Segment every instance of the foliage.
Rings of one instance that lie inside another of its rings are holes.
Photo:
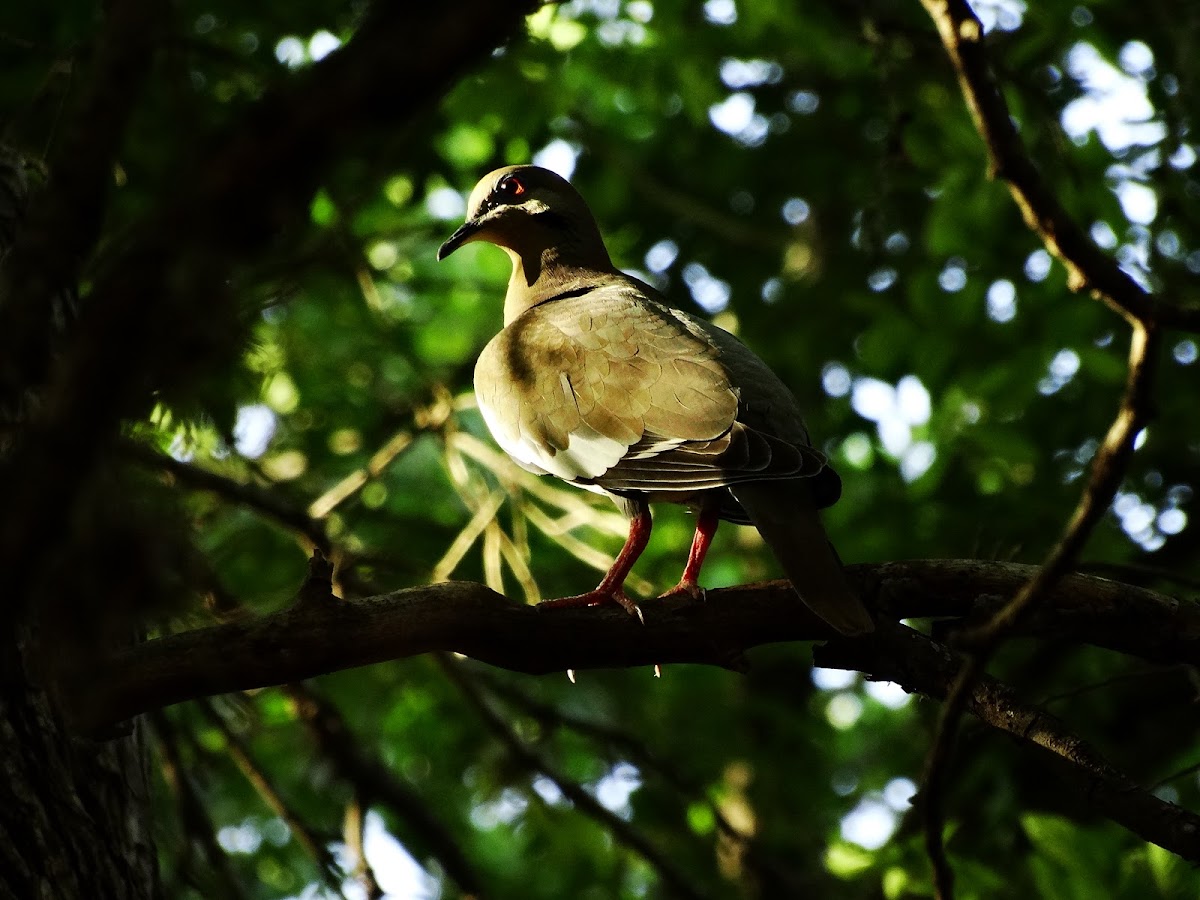
[[[461,222],[464,196],[486,170],[532,159],[567,171],[596,214],[616,262],[658,285],[670,300],[738,332],[792,387],[846,484],[825,522],[846,561],[966,556],[1039,562],[1058,538],[1079,494],[1082,474],[1119,403],[1129,331],[1105,306],[1069,292],[1063,274],[995,179],[936,35],[920,5],[578,0],[537,10],[518,35],[398,129],[381,103],[372,133],[325,134],[319,183],[297,177],[298,207],[198,305],[130,338],[160,344],[139,406],[123,406],[126,436],[225,480],[198,484],[180,466],[165,484],[128,476],[140,517],[129,525],[128,545],[172,545],[137,557],[153,592],[168,583],[174,606],[153,609],[160,632],[281,608],[295,594],[314,543],[337,559],[342,592],[360,596],[451,577],[486,582],[519,602],[589,588],[619,544],[625,523],[598,500],[521,474],[497,453],[472,402],[470,365],[498,326],[509,262],[493,247],[473,245],[438,265],[435,247]],[[341,712],[361,752],[384,763],[457,844],[487,896],[535,898],[671,896],[670,867],[700,896],[927,896],[932,889],[918,825],[908,809],[938,708],[857,676],[812,669],[806,645],[756,649],[748,674],[685,666],[532,679],[449,658],[423,657],[325,676],[311,687]],[[975,5],[990,28],[988,49],[1030,153],[1070,214],[1137,279],[1170,300],[1195,299],[1200,262],[1200,195],[1192,121],[1200,69],[1189,51],[1200,12],[1167,5],[1000,1]],[[316,92],[333,49],[371,25],[354,4],[214,2],[173,6],[120,148],[99,244],[84,268],[82,295],[154,222],[222,140],[252,122],[265,98],[305,77]],[[952,775],[950,843],[962,897],[1193,897],[1195,873],[1178,859],[1094,815],[1035,758],[982,728],[966,728]],[[229,739],[195,703],[167,710],[157,733],[178,755],[248,898],[331,895],[295,823],[334,847],[347,896],[361,890],[341,831],[356,788],[306,726],[297,693],[267,689],[213,703],[287,807],[273,810],[229,754]],[[1200,807],[1195,754],[1194,686],[1183,667],[1157,667],[1064,640],[1011,643],[992,669],[1032,701],[1045,702],[1119,766],[1186,807]],[[1177,587],[1199,573],[1192,483],[1200,455],[1195,429],[1197,338],[1169,333],[1152,425],[1085,557],[1125,580]],[[101,10],[81,1],[6,10],[0,41],[12,63],[0,78],[7,141],[35,160],[63,137],[58,124],[85,86]],[[368,860],[395,897],[465,893],[422,820],[369,794]],[[227,893],[165,780],[154,801],[164,877],[172,897],[217,897]],[[634,589],[653,595],[676,580],[692,525],[684,511],[662,508]],[[707,585],[741,584],[777,574],[753,531],[723,526],[706,569]],[[565,798],[562,783],[581,785],[616,815],[605,821]],[[480,711],[481,701],[534,757],[519,754]],[[392,837],[426,869],[412,888]],[[181,279],[227,252],[199,249]]]

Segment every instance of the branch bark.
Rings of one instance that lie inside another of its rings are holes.
[[[798,603],[786,581],[710,591],[704,604],[682,600],[647,604],[645,626],[618,609],[543,610],[514,603],[479,584],[453,582],[408,589],[351,602],[334,598],[319,571],[308,579],[290,608],[273,615],[159,638],[118,652],[101,671],[83,672],[67,695],[76,699],[75,717],[82,727],[96,729],[151,709],[204,695],[296,681],[336,670],[435,651],[455,651],[506,669],[535,674],[575,669],[688,662],[739,668],[746,648],[770,642],[835,638],[826,625]],[[931,639],[888,621],[904,617],[941,617],[986,621],[1027,583],[1038,567],[1009,563],[946,559],[858,565],[847,570],[853,588],[882,615],[878,635],[833,642],[816,652],[819,664],[861,670],[870,677],[898,682],[909,690],[942,699],[950,692],[963,661]],[[1142,837],[1188,859],[1200,861],[1200,817],[1158,799],[1113,767],[1054,717],[1020,701],[1008,687],[984,675],[974,680],[966,694],[966,708],[986,723],[1052,756],[1077,784],[1077,793],[1094,809]],[[1200,605],[1088,575],[1062,577],[1020,626],[1020,633],[1081,640],[1160,662],[1200,663]]]
[[[712,590],[702,605],[682,600],[646,603],[644,626],[618,609],[547,610],[516,604],[480,584],[456,582],[416,587],[354,601],[343,601],[307,583],[298,602],[277,614],[158,638],[117,652],[101,671],[82,671],[63,694],[74,699],[74,717],[82,729],[94,730],[152,709],[201,696],[286,683],[343,669],[440,650],[458,652],[502,668],[534,674],[580,669],[693,662],[739,669],[745,649],[771,642],[830,639],[832,632],[795,599],[786,581]],[[1063,579],[1022,627],[1024,632],[1078,639],[1159,662],[1200,663],[1200,606],[1096,577],[1073,575]],[[900,562],[852,566],[846,570],[854,588],[885,617],[966,616],[968,620],[986,617],[1025,583],[1037,567],[1009,563],[949,560]]]

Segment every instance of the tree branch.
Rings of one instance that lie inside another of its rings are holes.
[[[1159,333],[1136,320],[1132,331],[1127,382],[1120,408],[1091,464],[1088,482],[1062,537],[1041,566],[1013,597],[982,625],[964,632],[961,640],[973,650],[956,675],[947,695],[924,767],[922,815],[928,853],[934,870],[939,900],[953,898],[953,877],[943,846],[945,781],[957,728],[976,681],[1001,642],[1016,629],[1022,619],[1043,602],[1050,590],[1074,565],[1088,538],[1111,504],[1133,454],[1136,437],[1148,419],[1154,375],[1157,369]]]
[[[548,778],[574,807],[597,822],[609,832],[614,840],[638,854],[658,875],[673,896],[690,900],[703,900],[707,895],[692,884],[691,880],[673,861],[626,821],[608,809],[578,783],[559,772],[536,751],[522,742],[509,726],[487,703],[481,692],[457,662],[441,654],[439,658],[443,670],[479,715],[485,725],[507,749],[512,758],[528,771]]]
[[[645,626],[617,609],[546,610],[516,604],[478,584],[453,582],[408,589],[352,602],[329,595],[327,583],[309,578],[293,606],[269,616],[159,638],[118,652],[102,671],[81,672],[64,695],[77,699],[74,715],[81,727],[95,729],[146,711],[194,697],[288,682],[342,669],[435,651],[456,651],[502,668],[536,674],[576,669],[686,662],[728,666],[738,663],[745,648],[779,641],[828,640],[835,635],[800,603],[785,581],[709,591],[704,604],[681,599],[647,604]],[[887,619],[939,616],[986,620],[1037,571],[1037,567],[1010,563],[953,560],[900,562],[848,567],[851,586],[883,617],[879,637],[837,641],[820,653],[820,664],[854,668],[940,699],[946,696],[961,662],[931,640],[887,624]],[[1072,574],[1061,579],[1019,626],[1020,632],[1086,641],[1158,662],[1200,663],[1200,605],[1099,578]],[[1200,854],[1186,839],[1200,835],[1200,822],[1144,793],[1045,712],[1020,705],[1010,689],[987,677],[971,682],[965,707],[992,725],[1056,754],[1086,781],[1080,792],[1095,808],[1149,840],[1194,859]]]
[[[1021,702],[1012,689],[986,675],[974,680],[967,694],[966,707],[983,722],[1047,753],[1063,764],[1056,767],[1074,781],[1076,792],[1091,808],[1143,838],[1193,862],[1200,862],[1200,816],[1160,799],[1111,766],[1095,749],[1069,730],[1061,720],[1038,707]],[[818,665],[840,668],[870,670],[874,676],[901,684],[906,690],[945,699],[960,669],[961,660],[932,640],[906,627],[885,622],[876,634],[857,640],[838,639],[813,651]],[[922,795],[921,803],[930,802]]]
[[[286,226],[307,222],[307,206],[322,177],[349,142],[400,128],[428,107],[467,66],[482,58],[516,29],[531,3],[499,4],[476,0],[444,8],[392,4],[380,0],[352,39],[343,47],[299,75],[283,80],[214,143],[199,165],[173,182],[186,187],[136,229],[127,246],[99,272],[75,336],[51,377],[43,413],[32,422],[8,469],[4,513],[0,520],[0,568],[12,573],[7,595],[22,605],[40,560],[55,545],[80,493],[121,417],[141,408],[153,388],[176,391],[227,355],[239,310],[227,276],[235,266],[263,252]],[[405,39],[413,33],[423,36],[417,43]]]
[[[943,845],[944,815],[942,793],[956,728],[975,684],[997,646],[1075,562],[1092,531],[1110,505],[1128,467],[1136,436],[1148,419],[1157,361],[1160,325],[1200,331],[1200,309],[1168,304],[1143,291],[1120,267],[1117,261],[1103,252],[1067,212],[1039,174],[1023,145],[983,47],[983,27],[966,0],[921,0],[934,22],[957,75],[961,91],[988,153],[990,175],[1005,179],[1028,227],[1040,237],[1046,249],[1065,265],[1071,290],[1085,290],[1123,316],[1132,327],[1127,385],[1120,409],[1092,463],[1089,481],[1062,538],[1033,578],[983,626],[966,635],[975,652],[962,664],[947,695],[925,766],[923,819],[927,849],[934,872],[935,895],[941,900],[953,900],[953,876]]]
[[[441,650],[455,651],[503,668],[534,674],[580,669],[678,663],[736,666],[744,649],[772,642],[829,639],[833,632],[796,600],[786,581],[711,590],[701,605],[682,600],[646,603],[644,627],[618,609],[544,610],[517,604],[476,583],[453,582],[417,587],[350,602],[306,590],[304,600],[279,613],[158,638],[117,652],[102,671],[79,672],[62,694],[76,701],[73,713],[81,728],[96,729],[149,710],[201,696],[286,683],[334,671]],[[1021,631],[1078,639],[1159,662],[1200,663],[1200,606],[1095,577],[1074,575],[1057,584]],[[993,612],[1000,597],[1012,595],[1036,568],[1012,563],[949,560],[900,562],[852,566],[846,571],[853,587],[885,617],[966,616],[973,619]]]
[[[207,699],[200,699],[197,704],[204,717],[221,733],[228,753],[244,776],[266,804],[287,826],[305,852],[313,859],[320,879],[331,893],[344,899],[341,884],[344,875],[329,848],[329,839],[316,831],[290,806],[261,765],[256,761],[246,744]]]
[[[1047,250],[1067,268],[1069,287],[1075,291],[1086,291],[1130,321],[1200,332],[1200,307],[1171,304],[1144,292],[1116,261],[1097,246],[1064,208],[1028,155],[990,66],[984,46],[983,27],[966,0],[920,0],[935,24],[956,72],[959,84],[975,125],[986,145],[991,177],[1004,179],[1028,227],[1040,237]]]
[[[295,705],[298,716],[307,728],[324,756],[329,760],[337,774],[355,788],[356,801],[366,806],[385,804],[394,815],[408,825],[420,843],[404,842],[413,852],[432,855],[465,895],[484,896],[483,882],[451,833],[416,792],[396,776],[378,757],[367,752],[362,741],[357,739],[336,707],[305,685],[289,684],[282,689]]]

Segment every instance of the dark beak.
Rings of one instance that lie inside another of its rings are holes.
[[[460,227],[442,244],[437,253],[437,261],[443,260],[465,243],[469,241],[480,229],[481,225],[477,219],[467,221]]]

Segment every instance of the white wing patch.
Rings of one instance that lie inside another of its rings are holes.
[[[622,442],[605,436],[585,424],[568,435],[568,445],[565,449],[556,451],[518,429],[516,433],[504,427],[495,413],[481,397],[478,405],[485,422],[499,446],[522,467],[537,474],[550,474],[571,482],[581,479],[594,479],[603,474],[623,458],[629,447]]]
[[[599,433],[585,423],[581,423],[581,427],[568,435],[568,447],[554,456],[553,460],[558,469],[547,466],[547,470],[560,477],[572,480],[579,478],[595,478],[603,474],[623,458],[628,449],[628,445]]]

